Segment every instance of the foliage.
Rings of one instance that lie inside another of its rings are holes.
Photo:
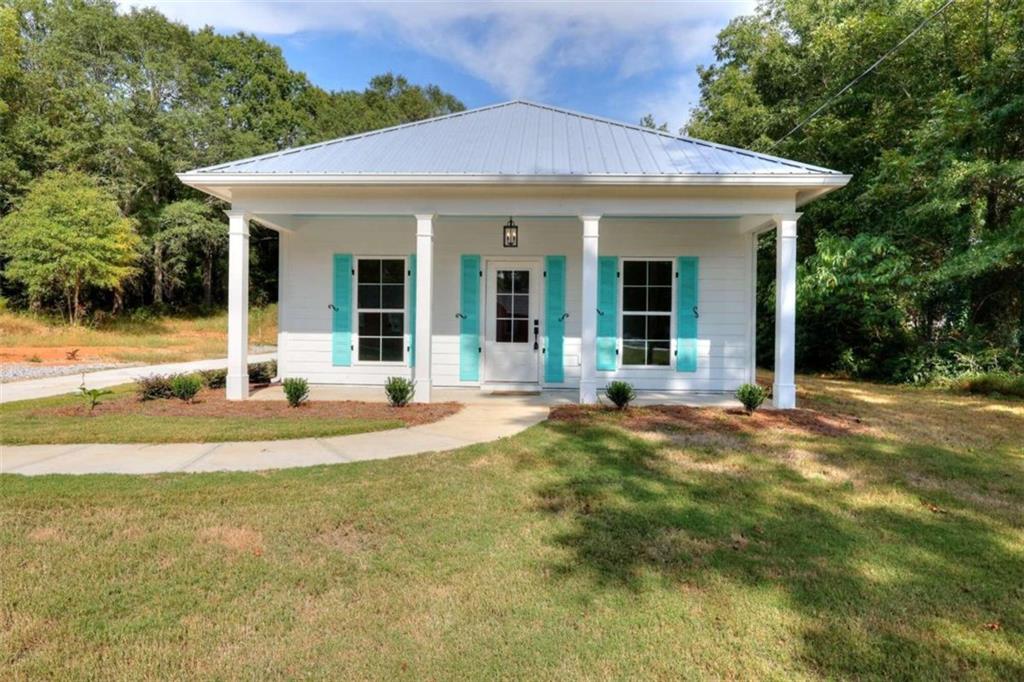
[[[154,374],[147,376],[139,377],[135,379],[135,391],[139,400],[144,401],[160,399],[165,399],[173,397],[172,382],[174,375],[167,375]]]
[[[846,188],[808,205],[800,222],[798,320],[798,365],[898,381],[914,379],[924,358],[986,347],[1006,353],[1024,351],[1024,68],[1024,4],[959,0],[799,131],[774,145],[796,124],[912,30],[938,4],[909,1],[822,4],[816,0],[766,0],[754,15],[737,18],[718,35],[715,64],[701,70],[701,98],[686,131],[694,136],[771,153],[851,173],[854,178]],[[761,361],[771,361],[774,241],[770,236],[762,238],[758,271]]]
[[[49,303],[58,295],[69,322],[74,325],[80,322],[85,311],[86,295],[92,290],[119,291],[136,271],[138,238],[132,220],[122,216],[114,198],[91,177],[77,172],[50,172],[34,182],[15,210],[0,220],[0,249],[8,259],[4,274],[6,278],[25,287],[30,301],[37,305]]]
[[[91,389],[87,388],[84,383],[79,388],[80,394],[89,407],[90,412],[94,411],[95,407],[100,404],[102,397],[109,395],[113,395],[113,390],[96,388]]]
[[[283,380],[282,385],[288,404],[292,407],[297,407],[308,400],[309,392],[309,387],[308,382],[305,378],[290,377]]]
[[[376,75],[362,91],[326,91],[311,84],[305,75],[288,67],[281,50],[250,34],[220,35],[210,28],[193,31],[151,9],[124,8],[109,0],[9,0],[0,7],[0,216],[9,213],[36,180],[50,171],[76,169],[101,180],[123,214],[135,223],[144,246],[139,275],[121,291],[93,288],[84,293],[87,308],[117,310],[152,304],[182,307],[200,301],[208,305],[225,300],[225,221],[217,202],[179,183],[175,172],[461,110],[462,103],[436,86],[418,86],[395,74]],[[277,239],[274,233],[254,226],[251,244],[252,301],[271,303],[276,295]],[[7,277],[0,292],[20,308],[33,302],[26,283]]]
[[[384,388],[387,399],[392,406],[399,407],[406,406],[412,399],[415,392],[415,388],[412,381],[403,377],[388,377],[385,383]]]
[[[748,414],[752,414],[761,406],[768,396],[768,390],[757,384],[746,383],[740,386],[735,392],[735,397],[744,407]]]
[[[197,372],[206,387],[210,389],[220,389],[226,387],[227,369],[210,369]]]
[[[203,383],[201,377],[195,374],[179,374],[172,377],[170,383],[170,389],[173,396],[185,402],[192,402],[197,393],[201,390]]]
[[[1024,374],[1013,374],[1005,372],[989,372],[985,373],[966,374],[958,378],[953,384],[954,388],[960,391],[975,394],[1011,396],[1024,398]]]
[[[248,374],[249,382],[253,384],[268,384],[277,376],[277,363],[273,360],[257,363],[250,363],[248,366]]]
[[[636,393],[632,385],[625,381],[617,380],[609,383],[605,389],[605,396],[620,410],[627,408],[630,403],[636,399]]]

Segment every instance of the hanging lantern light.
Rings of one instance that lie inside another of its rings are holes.
[[[518,248],[518,226],[511,217],[503,227],[503,246],[507,248]]]

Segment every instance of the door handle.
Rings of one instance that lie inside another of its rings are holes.
[[[539,336],[539,321],[535,319],[534,323],[534,327],[533,331],[534,335],[534,339],[533,350],[539,350],[539,344],[538,340]]]

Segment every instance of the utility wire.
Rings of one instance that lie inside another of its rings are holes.
[[[948,0],[942,6],[921,22],[918,26],[878,59],[869,67],[840,90],[830,97],[821,105],[784,135],[774,142],[769,151],[773,149],[788,137],[799,130],[807,123],[815,117],[834,101],[864,78],[921,30],[936,17],[946,10],[956,0]]]

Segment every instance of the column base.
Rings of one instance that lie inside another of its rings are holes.
[[[249,379],[248,375],[242,376],[229,374],[226,379],[226,396],[228,400],[246,400],[249,396]]]
[[[415,381],[415,391],[413,397],[412,402],[417,403],[431,403],[431,392],[432,386],[430,382]]]
[[[796,406],[796,386],[793,384],[785,384],[773,383],[773,407],[776,409],[794,409]]]
[[[597,403],[597,382],[581,381],[580,386],[579,400],[580,404],[593,404]]]

